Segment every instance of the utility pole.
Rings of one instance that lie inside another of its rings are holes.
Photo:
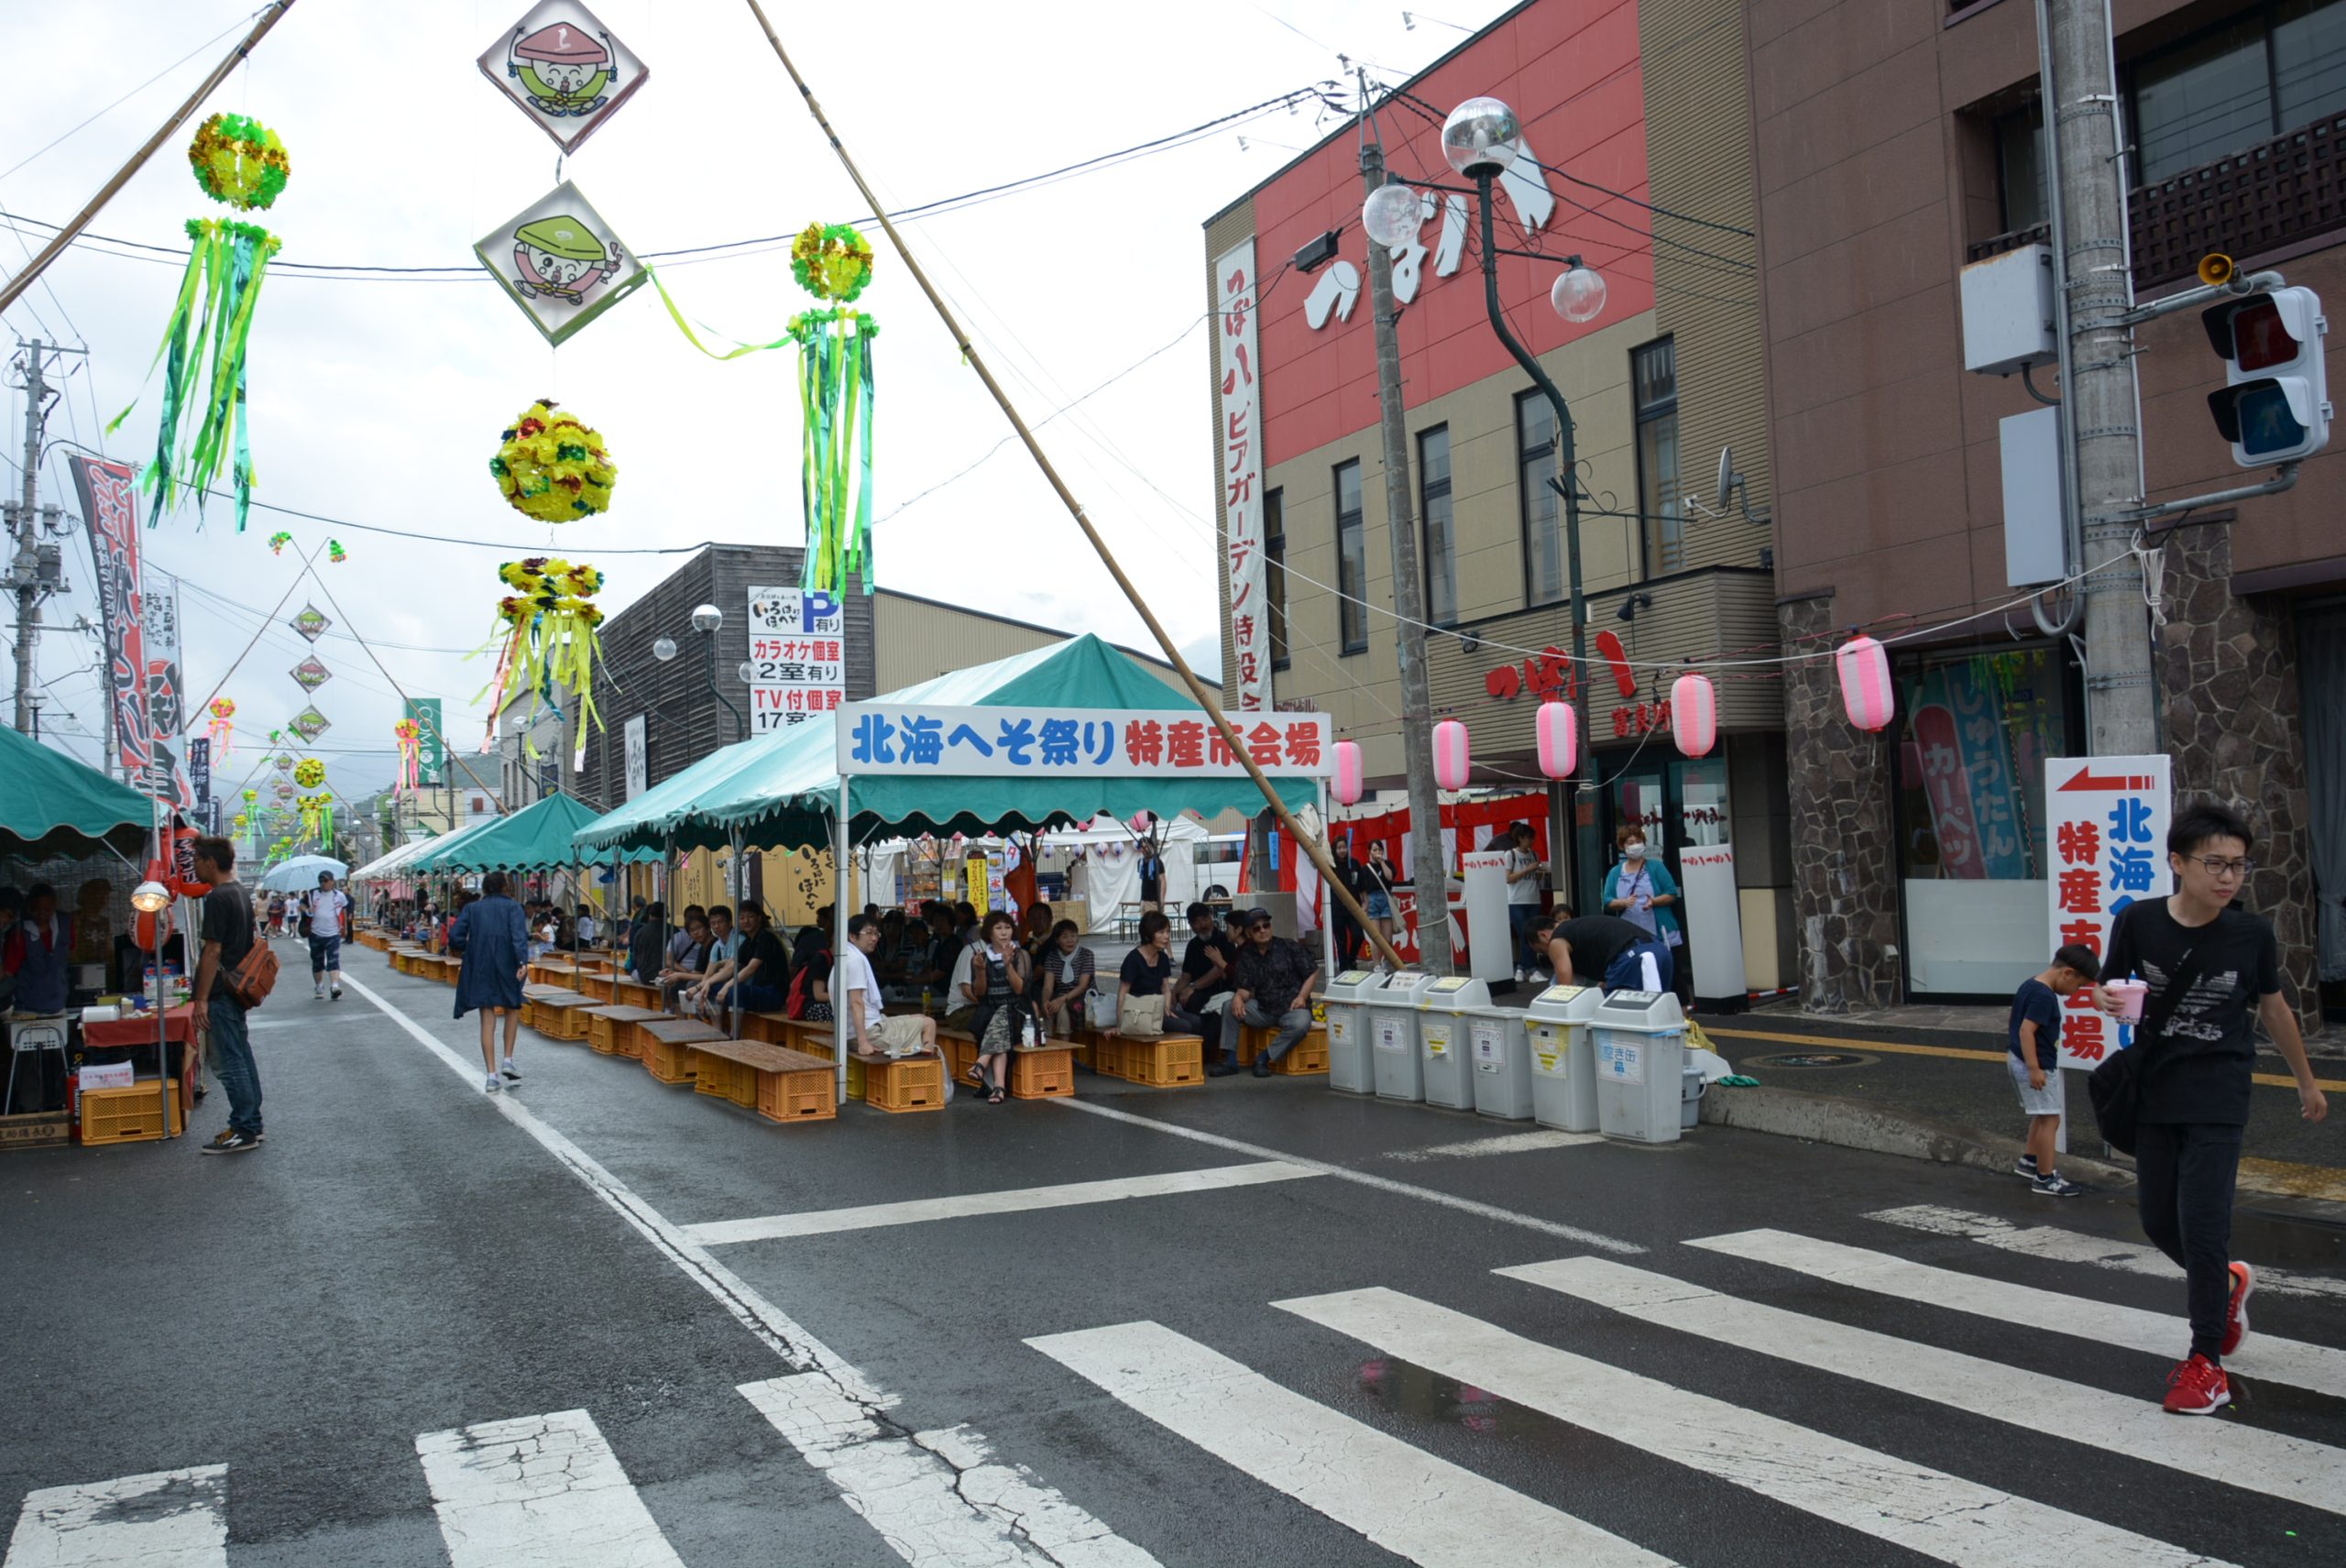
[[[16,597],[14,729],[31,735],[38,696],[36,655],[40,622],[40,605],[49,589],[41,583],[38,497],[39,456],[49,394],[56,389],[45,376],[47,356],[54,348],[37,338],[22,347],[17,365],[26,396],[26,417],[20,499],[7,508],[15,547],[8,576]]]
[[[2066,432],[2073,449],[2084,568],[2118,557],[2083,582],[2089,754],[2142,755],[2159,750],[2160,733],[2142,560],[2130,551],[2143,492],[2139,399],[2131,329],[2123,319],[2133,304],[2123,146],[2120,134],[2109,0],[2037,0],[2045,79],[2041,93],[2052,155],[2055,280],[2066,307],[2062,390]]]
[[[1448,927],[1448,866],[1444,859],[1431,738],[1432,723],[1413,498],[1391,256],[1386,247],[1370,238],[1368,255],[1395,609],[1404,758],[1410,817],[1411,876],[1416,888],[1420,966],[1445,977],[1454,969]],[[1363,71],[1358,74],[1363,126],[1360,158],[1365,196],[1387,183],[1383,156]]]

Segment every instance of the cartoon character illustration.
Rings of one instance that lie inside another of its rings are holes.
[[[574,306],[583,303],[587,293],[618,273],[624,261],[619,244],[599,239],[578,216],[561,214],[522,225],[515,233],[515,284],[525,298],[548,297]]]
[[[606,103],[605,90],[618,81],[614,60],[606,36],[591,33],[570,23],[554,23],[515,40],[509,49],[508,73],[529,93],[531,106],[550,116],[585,116]]]

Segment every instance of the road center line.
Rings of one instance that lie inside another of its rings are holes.
[[[1392,1194],[1420,1200],[1485,1219],[1518,1226],[1623,1255],[1641,1255],[1648,1250],[1640,1245],[1561,1223],[1546,1220],[1425,1187],[1284,1152],[1251,1143],[1178,1125],[1069,1096],[1045,1102],[1067,1109],[1109,1118],[1266,1160],[1277,1161]]]
[[[1320,1177],[1324,1172],[1279,1161],[1263,1162],[1135,1177],[984,1192],[693,1224],[682,1227],[683,1234],[705,1245],[732,1245],[751,1241],[806,1236],[969,1217],[1004,1214]]]
[[[1395,1152],[1384,1157],[1396,1162],[1414,1163],[1441,1158],[1473,1158],[1540,1151],[1604,1142],[1602,1135],[1542,1129]]]

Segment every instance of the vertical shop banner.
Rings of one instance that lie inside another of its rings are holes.
[[[2166,755],[2047,759],[2045,765],[2046,841],[2051,862],[2048,883],[2052,928],[2056,945],[2081,944],[2101,957],[2116,916],[2136,901],[2166,896],[2174,890],[2165,846],[2172,817],[2171,771]],[[2132,1045],[2132,1029],[2093,1008],[2091,988],[2080,988],[2066,1003],[2060,1056],[2062,1067],[2091,1069],[2111,1050]]]
[[[129,465],[72,455],[68,458],[91,539],[108,675],[108,697],[116,761],[126,778],[136,784],[148,774],[151,732],[148,716],[139,586],[139,539],[137,517],[135,472]]]
[[[845,694],[845,620],[842,602],[831,593],[791,587],[752,586],[748,591],[752,733],[798,726],[813,714],[840,707]]]
[[[446,750],[442,727],[442,698],[408,699],[404,705],[403,717],[418,725],[420,735],[418,752],[418,784],[423,788],[436,788],[444,785],[446,763]]]
[[[625,767],[624,799],[630,801],[648,790],[648,715],[640,714],[627,720],[623,732]]]
[[[195,809],[208,820],[209,808],[213,805],[212,796],[211,740],[206,738],[194,738],[186,741],[186,767]]]
[[[1273,709],[1270,636],[1271,611],[1266,598],[1256,315],[1255,247],[1251,237],[1222,255],[1216,263],[1220,330],[1216,336],[1222,417],[1219,475],[1224,515],[1233,668],[1229,673],[1239,711],[1253,712]]]
[[[177,579],[159,571],[149,574],[140,594],[143,651],[147,667],[146,696],[150,735],[148,766],[142,790],[185,810],[193,808],[194,797],[183,762],[182,740],[187,696],[183,688]]]

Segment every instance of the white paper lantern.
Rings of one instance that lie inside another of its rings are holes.
[[[1682,753],[1695,759],[1708,754],[1716,740],[1716,693],[1712,682],[1703,674],[1692,673],[1679,676],[1672,684],[1671,700],[1672,738]]]
[[[1469,737],[1466,724],[1452,718],[1435,725],[1432,738],[1435,777],[1438,786],[1444,790],[1456,791],[1467,787],[1470,775]]]
[[[1364,795],[1364,770],[1361,748],[1355,741],[1341,740],[1334,743],[1333,753],[1334,773],[1332,784],[1332,796],[1338,804],[1348,806],[1357,804]]]
[[[1861,729],[1877,732],[1888,727],[1895,714],[1895,696],[1886,650],[1877,640],[1859,634],[1837,649],[1835,655],[1847,715],[1853,725]]]
[[[1578,714],[1571,705],[1557,700],[1541,703],[1535,717],[1539,762],[1542,773],[1550,779],[1566,779],[1575,771],[1578,760]]]

